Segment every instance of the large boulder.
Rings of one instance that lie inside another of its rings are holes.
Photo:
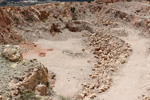
[[[21,86],[23,86],[25,90],[27,89],[32,90],[34,91],[36,86],[39,84],[44,84],[42,85],[48,86],[48,71],[46,67],[42,64],[40,63],[35,59],[36,60],[32,60],[28,61],[22,63],[21,66],[24,66],[29,67],[28,71],[27,71],[25,76],[24,77],[22,83],[21,81]]]
[[[13,45],[5,45],[4,47],[3,45],[2,56],[8,59],[13,62],[21,61],[23,59],[20,47],[16,45],[12,46]]]

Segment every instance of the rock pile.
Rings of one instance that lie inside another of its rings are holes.
[[[102,25],[107,26],[116,27],[118,24],[114,21],[107,20],[101,19],[100,22]]]
[[[90,35],[89,36],[89,45],[93,46],[93,55],[94,53],[96,60],[97,58],[97,64],[95,64],[95,67],[91,70],[93,71],[89,76],[89,82],[86,82],[82,84],[83,86],[83,92],[79,95],[82,99],[84,98],[88,100],[92,99],[92,98],[96,97],[96,94],[99,93],[105,92],[111,85],[112,79],[112,77],[114,73],[117,69],[117,66],[126,62],[127,57],[131,54],[132,50],[129,44],[122,40],[117,37],[101,33],[102,32],[97,32]]]
[[[142,100],[150,100],[150,97],[143,97]]]
[[[0,74],[0,85],[1,83],[0,90],[0,100],[10,100],[14,99],[21,100],[23,100],[18,98],[22,97],[22,94],[20,94],[24,91],[25,91],[32,94],[44,96],[49,94],[48,89],[49,91],[48,69],[47,71],[47,68],[45,66],[40,63],[35,59],[31,60],[23,60],[22,58],[22,54],[20,49],[19,46],[14,45],[5,45],[7,46],[2,46],[0,49],[1,53],[0,58]],[[29,97],[28,99],[30,99]]]

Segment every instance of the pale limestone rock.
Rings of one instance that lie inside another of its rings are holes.
[[[2,96],[0,94],[0,100],[2,100]]]
[[[88,97],[92,99],[96,97],[96,93],[93,93],[89,95],[90,96]]]
[[[13,62],[15,62],[23,60],[22,53],[20,47],[16,45],[7,45],[3,46],[3,48],[2,55],[6,58]]]

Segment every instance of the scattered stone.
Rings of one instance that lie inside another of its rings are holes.
[[[125,60],[121,60],[121,64],[124,64],[126,61]]]
[[[89,97],[91,99],[95,98],[96,97],[96,93],[92,93],[94,94],[90,94]]]
[[[81,93],[80,95],[79,93],[79,98],[82,99],[85,97],[85,94]]]
[[[12,68],[16,68],[17,66],[16,62],[15,64],[11,65]]]
[[[97,65],[96,63],[94,68],[92,68],[93,73],[89,74],[89,80],[95,80],[94,84],[89,85],[85,84],[83,84],[83,90],[85,93],[88,92],[88,96],[82,94],[82,97],[93,99],[95,96],[96,98],[96,93],[100,93],[104,92],[108,89],[110,88],[112,80],[112,75],[109,74],[116,71],[116,65],[120,63],[123,64],[126,62],[126,58],[129,56],[132,51],[132,50],[129,44],[125,43],[126,42],[122,40],[117,37],[110,35],[104,34],[100,32],[96,32],[94,33],[89,35],[89,37],[88,37],[90,42],[89,44],[94,47],[93,52],[94,56],[97,60]],[[90,62],[90,60],[87,61]],[[89,82],[88,84],[90,84]]]
[[[18,90],[14,90],[13,95],[18,95],[19,93],[19,91]]]
[[[82,49],[82,51],[85,51],[85,49]]]
[[[87,60],[88,63],[92,62],[90,61],[92,60]]]

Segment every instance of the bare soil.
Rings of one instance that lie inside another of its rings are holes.
[[[36,58],[42,63],[50,70],[54,72],[56,75],[56,81],[54,89],[57,93],[66,97],[70,97],[74,96],[81,91],[82,87],[82,85],[81,85],[86,79],[91,71],[92,67],[94,64],[95,60],[92,53],[90,51],[91,48],[89,47],[85,44],[85,40],[87,40],[87,38],[82,37],[82,34],[85,32],[75,32],[77,33],[70,32],[67,30],[64,31],[64,32],[55,36],[53,40],[39,40],[38,42],[34,42],[42,47],[40,48],[46,49],[50,48],[54,51],[47,51],[45,57],[42,57],[37,54],[31,54],[26,56],[25,58],[28,59],[32,59]],[[59,39],[62,38],[62,40]]]
[[[66,97],[71,97],[78,98],[82,100],[150,100],[148,99],[143,99],[150,97],[150,49],[149,42],[150,44],[149,36],[150,38],[149,21],[150,5],[147,1],[143,2],[137,1],[130,1],[132,2],[123,1],[117,2],[114,0],[115,3],[108,3],[110,4],[91,2],[93,3],[82,2],[84,3],[58,3],[43,5],[34,6],[29,9],[26,7],[22,8],[18,8],[18,11],[24,10],[24,13],[28,13],[30,15],[25,16],[20,12],[19,12],[18,16],[21,16],[19,25],[15,22],[11,27],[14,33],[17,33],[13,36],[15,37],[20,34],[21,38],[18,37],[17,40],[23,41],[24,39],[33,42],[33,44],[24,42],[20,43],[20,47],[21,47],[23,51],[23,55],[24,59],[36,59],[46,66],[48,70],[54,72],[56,76],[54,77],[56,80],[53,88],[55,92],[59,95]],[[32,23],[30,23],[22,19],[28,17],[32,19]],[[75,7],[75,12],[70,10],[71,6]],[[7,24],[4,20],[1,24]],[[8,14],[6,9],[3,11]],[[40,6],[42,10],[38,10]],[[73,20],[73,18],[77,18],[77,20]],[[41,16],[38,15],[40,11]],[[36,16],[29,16],[33,14]],[[13,11],[10,13],[14,13]]]

